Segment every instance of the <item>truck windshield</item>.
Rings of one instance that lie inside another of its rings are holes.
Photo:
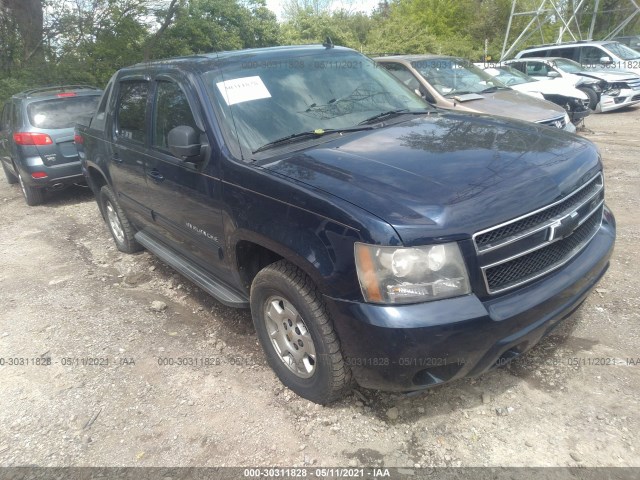
[[[427,103],[401,84],[371,60],[357,52],[326,49],[270,59],[255,57],[245,61],[230,62],[221,69],[212,70],[202,75],[211,100],[218,106],[224,130],[237,138],[244,153],[253,152],[272,142],[304,132],[340,130],[359,125],[363,121],[384,113],[425,111],[430,109]]]

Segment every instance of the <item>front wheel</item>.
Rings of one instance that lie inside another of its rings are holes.
[[[119,205],[113,192],[110,187],[105,185],[100,189],[100,205],[105,217],[105,219],[118,249],[125,253],[134,253],[142,250],[142,246],[134,239],[135,230],[128,220],[124,212]]]
[[[250,304],[256,332],[269,364],[283,384],[302,397],[319,404],[327,404],[340,398],[351,390],[351,373],[343,358],[338,338],[321,295],[309,277],[289,262],[282,260],[266,267],[257,274],[251,286]]]
[[[588,106],[591,111],[595,110],[597,105],[599,101],[599,97],[597,93],[594,89],[587,87],[579,88],[579,91],[580,90],[587,95],[589,100],[589,104]]]

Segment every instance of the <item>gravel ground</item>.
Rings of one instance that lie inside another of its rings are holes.
[[[248,311],[225,308],[147,252],[127,257],[116,250],[90,191],[79,187],[50,195],[46,206],[26,207],[18,187],[0,181],[0,364],[0,466],[391,466],[640,466],[638,451],[640,366],[639,336],[640,204],[640,108],[588,117],[585,135],[599,145],[604,159],[608,202],[618,219],[618,240],[609,273],[579,311],[525,357],[481,377],[438,387],[414,397],[359,389],[343,400],[328,407],[315,406],[285,389],[265,363]],[[166,358],[210,358],[207,366],[164,365]]]

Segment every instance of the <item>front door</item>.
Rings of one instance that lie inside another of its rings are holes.
[[[148,187],[149,206],[152,211],[153,223],[151,227],[159,234],[160,238],[171,243],[173,247],[205,268],[219,274],[226,269],[224,260],[222,220],[220,202],[221,181],[216,177],[217,163],[210,153],[217,151],[212,143],[213,137],[207,135],[196,97],[189,94],[189,82],[164,75],[155,81],[150,137],[150,155],[146,163],[146,179]],[[200,141],[205,147],[206,154],[199,158],[178,158],[168,150],[168,133],[177,126],[189,126],[200,134]]]

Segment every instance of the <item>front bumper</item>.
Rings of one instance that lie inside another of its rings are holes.
[[[585,118],[590,115],[591,111],[587,108],[585,107],[581,109],[574,107],[574,109],[568,112],[571,121],[574,125],[578,123]]]
[[[578,308],[607,270],[615,241],[615,219],[607,208],[601,228],[583,251],[560,269],[527,286],[510,293],[484,301],[473,295],[420,304],[392,306],[343,301],[331,298],[326,299],[340,339],[345,360],[350,367],[357,382],[363,387],[394,391],[411,391],[430,387],[463,377],[479,375],[524,353]]]
[[[604,94],[601,95],[601,99],[596,108],[596,112],[600,113],[605,112],[612,111],[640,103],[640,90],[625,89],[621,89],[619,95],[615,96],[611,96]]]

